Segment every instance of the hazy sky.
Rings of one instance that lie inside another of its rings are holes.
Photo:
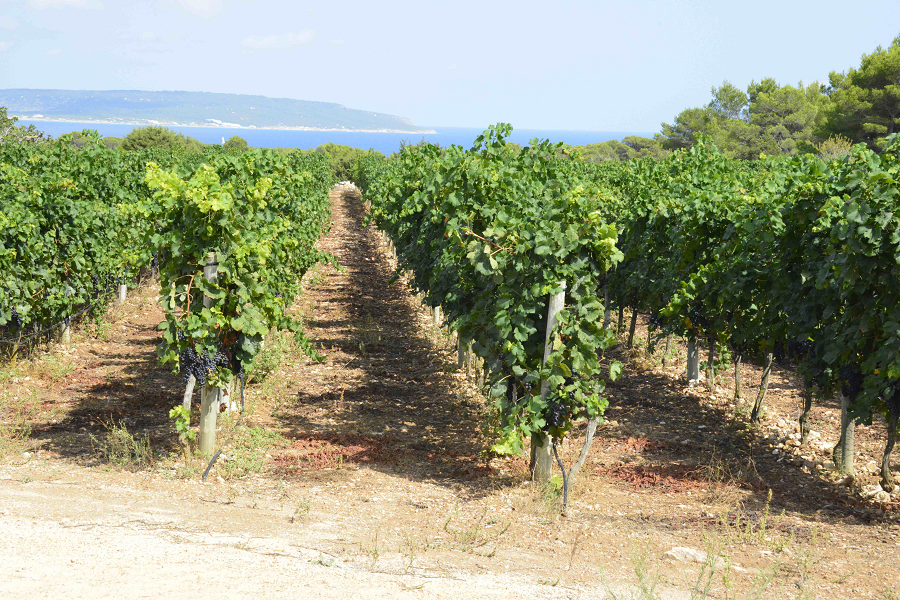
[[[771,76],[781,83],[827,81],[828,72],[858,66],[861,55],[890,44],[900,32],[900,1],[734,2],[697,0],[609,2],[502,2],[489,0],[324,2],[261,0],[0,0],[0,88],[187,90],[238,93],[336,102],[346,106],[409,117],[418,125],[480,127],[499,121],[511,122],[516,128],[653,131],[685,108],[707,104],[711,88],[726,79],[743,88],[751,81]]]

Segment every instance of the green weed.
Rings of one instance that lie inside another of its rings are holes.
[[[178,479],[192,479],[198,476],[202,472],[203,468],[202,466],[191,461],[192,462],[186,462],[184,465],[177,467],[175,475]]]
[[[26,397],[14,396],[7,392],[0,393],[0,459],[10,455],[17,454],[27,451],[32,430],[31,422],[39,413],[40,403],[36,390]]]
[[[112,420],[103,424],[106,431],[99,439],[92,434],[90,437],[92,446],[103,462],[121,468],[142,468],[152,466],[154,459],[148,436],[136,437],[129,432],[124,424]]]
[[[293,514],[290,518],[290,523],[294,523],[297,521],[305,519],[309,515],[311,511],[311,505],[309,501],[301,501],[297,506]]]
[[[279,370],[287,355],[293,350],[292,338],[282,332],[274,331],[265,338],[260,350],[247,370],[246,380],[248,384],[252,381],[264,382],[269,376]]]
[[[288,443],[280,433],[260,427],[241,427],[234,431],[234,436],[230,446],[226,451],[228,458],[222,463],[223,477],[227,479],[244,476],[248,474],[261,471],[264,465],[266,452],[275,447],[282,447]],[[227,426],[223,426],[223,437],[225,437],[224,432]]]
[[[722,527],[730,541],[734,542],[759,545],[767,547],[776,553],[782,553],[793,541],[794,537],[793,532],[786,534],[781,531],[785,515],[785,511],[773,516],[771,510],[772,491],[770,489],[762,511],[746,511],[741,504],[737,504],[734,509],[723,514],[720,520]]]
[[[497,542],[502,535],[511,527],[511,521],[501,522],[495,519],[487,519],[488,506],[486,502],[484,508],[472,524],[461,524],[457,527],[450,526],[454,520],[458,522],[462,521],[459,512],[459,503],[457,502],[453,513],[448,516],[443,525],[444,531],[449,534],[460,550],[471,552],[488,544]]]
[[[379,532],[377,529],[367,543],[360,540],[360,549],[362,553],[368,555],[371,561],[371,567],[374,567],[379,559],[381,551],[379,543]]]

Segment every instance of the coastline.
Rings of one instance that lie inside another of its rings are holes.
[[[204,127],[221,129],[225,128],[230,129],[294,131],[338,132],[357,133],[389,133],[418,135],[437,134],[437,130],[429,129],[414,130],[392,129],[363,129],[341,128],[320,128],[304,126],[283,126],[269,127],[247,126],[223,122],[207,123],[184,123],[172,121],[140,120],[102,120],[86,118],[58,118],[40,117],[25,115],[15,115],[17,119],[38,122],[73,123],[82,123],[117,125],[178,127]]]

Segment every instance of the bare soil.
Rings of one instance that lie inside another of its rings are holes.
[[[610,406],[563,517],[559,489],[539,490],[530,483],[525,459],[493,456],[489,451],[489,407],[475,382],[459,369],[452,339],[416,301],[377,233],[361,226],[365,210],[354,192],[333,191],[333,227],[320,246],[334,255],[345,270],[321,267],[306,275],[307,291],[294,307],[324,360],[317,363],[286,341],[275,373],[245,386],[246,415],[224,419],[219,441],[225,453],[202,482],[206,461],[183,459],[167,411],[181,401],[182,379],[156,361],[160,311],[152,285],[134,291],[124,306],[114,306],[101,325],[85,323],[70,347],[0,368],[0,400],[34,407],[32,438],[0,462],[0,596],[100,598],[125,595],[137,597],[296,597],[299,592],[316,597],[507,597],[513,594],[544,598],[642,597],[639,583],[658,579],[659,598],[690,598],[705,563],[663,558],[675,546],[719,555],[708,598],[900,598],[898,499],[877,503],[865,497],[878,480],[869,467],[882,454],[883,422],[857,429],[858,474],[851,486],[838,486],[824,449],[837,440],[838,406],[829,400],[813,408],[814,439],[809,447],[774,452],[792,430],[800,409],[799,382],[791,368],[775,366],[761,427],[748,427],[747,401],[734,401],[731,374],[723,373],[714,392],[685,383],[683,357],[661,365],[662,347],[646,352],[647,322],[639,317],[636,349],[617,348],[609,354],[628,363],[623,377],[608,389]],[[115,466],[103,461],[100,449],[111,428],[120,427],[151,444],[153,462]],[[762,369],[744,364],[744,396],[752,402]],[[562,460],[569,466],[579,450],[583,433],[576,431],[563,445]],[[282,438],[259,441],[250,434],[264,430],[278,431]]]

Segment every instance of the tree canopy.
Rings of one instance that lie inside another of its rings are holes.
[[[374,150],[363,150],[359,148],[329,142],[318,146],[315,150],[317,153],[324,154],[329,160],[334,178],[338,181],[346,181],[351,179],[351,171],[358,157],[371,153],[379,153]]]
[[[204,145],[195,139],[161,126],[149,126],[134,129],[123,139],[121,147],[125,150],[141,150],[149,148],[178,149],[185,151],[201,151]]]
[[[17,125],[18,118],[8,116],[6,107],[0,106],[0,143],[5,142],[12,142],[39,141],[45,139],[45,134],[36,128],[33,124],[27,126],[21,125]]]
[[[618,161],[625,161],[635,158],[653,157],[658,159],[668,155],[667,151],[663,148],[661,135],[654,138],[649,138],[638,136],[627,136],[620,141],[614,140],[586,145],[572,147],[578,151],[585,162],[599,162],[611,160]]]
[[[243,152],[248,150],[248,144],[246,140],[239,136],[235,135],[223,143],[223,148],[227,150],[231,150],[239,152]]]
[[[815,144],[822,139],[821,129],[829,101],[822,86],[816,83],[805,86],[780,85],[773,79],[767,78],[758,82],[751,82],[746,93],[727,81],[720,87],[711,89],[712,99],[706,107],[688,109],[676,116],[673,124],[662,123],[663,148],[676,150],[693,146],[700,133],[707,134],[726,155],[737,158],[756,159],[762,154],[795,154],[814,151]]]
[[[827,116],[826,131],[832,134],[845,136],[855,143],[864,142],[872,149],[881,150],[886,143],[887,136],[900,130],[900,52],[900,36],[897,36],[886,50],[879,45],[872,54],[863,55],[859,69],[853,68],[843,73],[834,72],[830,73],[828,93],[831,99],[831,106]]]
[[[711,90],[712,99],[706,106],[686,109],[677,115],[671,124],[662,123],[662,148],[676,150],[693,146],[701,133],[707,135],[727,156],[754,160],[762,155],[817,153],[825,155],[847,154],[847,144],[866,143],[873,151],[883,149],[890,134],[900,132],[900,35],[887,48],[877,47],[875,51],[862,57],[860,66],[844,72],[831,72],[828,86],[815,82],[808,85],[781,85],[771,78],[751,82],[745,92],[727,81]]]

